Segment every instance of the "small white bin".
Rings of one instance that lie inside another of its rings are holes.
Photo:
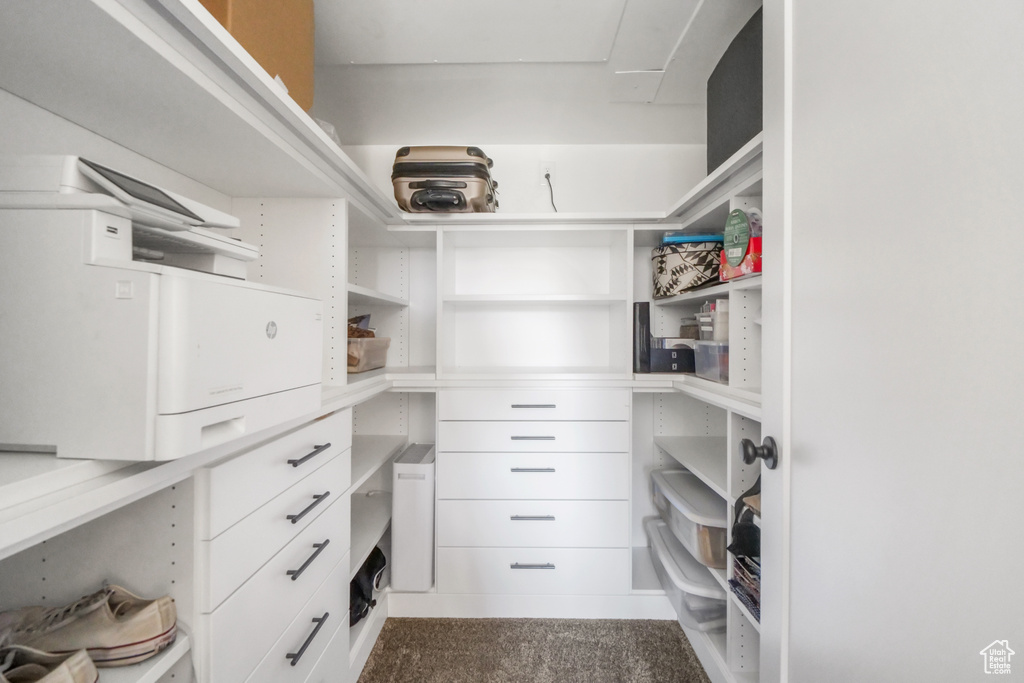
[[[697,562],[689,552],[680,544],[666,524],[657,518],[650,518],[644,523],[648,537],[652,561],[659,580],[676,612],[680,626],[703,632],[720,632],[726,628],[726,593],[708,569]]]
[[[653,502],[664,520],[685,548],[702,563],[710,567],[725,568],[727,560],[726,549],[727,505],[724,499],[707,486],[694,474],[685,470],[666,470],[652,472],[653,492]]]
[[[433,584],[435,453],[434,444],[411,444],[394,461],[393,468],[391,587],[396,591],[421,592],[430,590]]]

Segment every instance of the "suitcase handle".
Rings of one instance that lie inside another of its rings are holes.
[[[449,211],[463,207],[466,203],[464,194],[456,190],[433,188],[418,190],[413,193],[410,199],[411,205],[433,211]]]

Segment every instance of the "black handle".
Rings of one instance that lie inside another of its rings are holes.
[[[765,464],[768,469],[775,469],[778,463],[779,454],[776,442],[772,437],[769,436],[764,438],[762,446],[756,446],[750,439],[743,439],[740,446],[743,462],[749,465],[754,463],[757,458],[762,458]]]
[[[511,404],[511,409],[554,409],[557,407],[556,404]]]
[[[325,612],[322,617],[311,619],[316,625],[313,630],[300,648],[297,653],[290,653],[286,654],[286,658],[290,660],[290,666],[296,666],[306,650],[318,633],[329,616],[329,612]]]
[[[331,443],[329,442],[325,444],[314,446],[314,450],[302,458],[289,460],[286,462],[294,467],[296,467],[303,464],[320,453],[331,447]]]
[[[323,543],[313,544],[314,551],[300,567],[298,570],[289,570],[285,573],[290,576],[293,581],[297,580],[301,575],[327,546],[331,542],[327,538]]]
[[[415,191],[410,198],[411,207],[442,212],[463,207],[467,203],[463,192],[453,189],[421,189]]]
[[[330,496],[330,491],[326,491],[325,493],[313,496],[314,502],[312,503],[299,513],[295,515],[287,515],[286,519],[290,520],[292,524],[296,524],[307,514]]]

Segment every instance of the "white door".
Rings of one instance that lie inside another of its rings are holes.
[[[762,682],[988,681],[987,670],[1024,679],[1024,650],[1024,585],[1017,578],[1024,561],[1020,532],[1024,467],[1019,434],[1024,402],[1024,293],[1024,222],[1019,217],[1024,184],[1024,7],[1020,0],[987,0],[982,3],[924,0],[765,0],[765,137],[764,434],[776,436],[782,447],[780,467],[764,474]]]

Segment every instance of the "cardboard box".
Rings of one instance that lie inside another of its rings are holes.
[[[312,106],[314,95],[314,15],[313,0],[199,0],[207,9],[272,77],[280,76],[293,100],[307,112]]]

